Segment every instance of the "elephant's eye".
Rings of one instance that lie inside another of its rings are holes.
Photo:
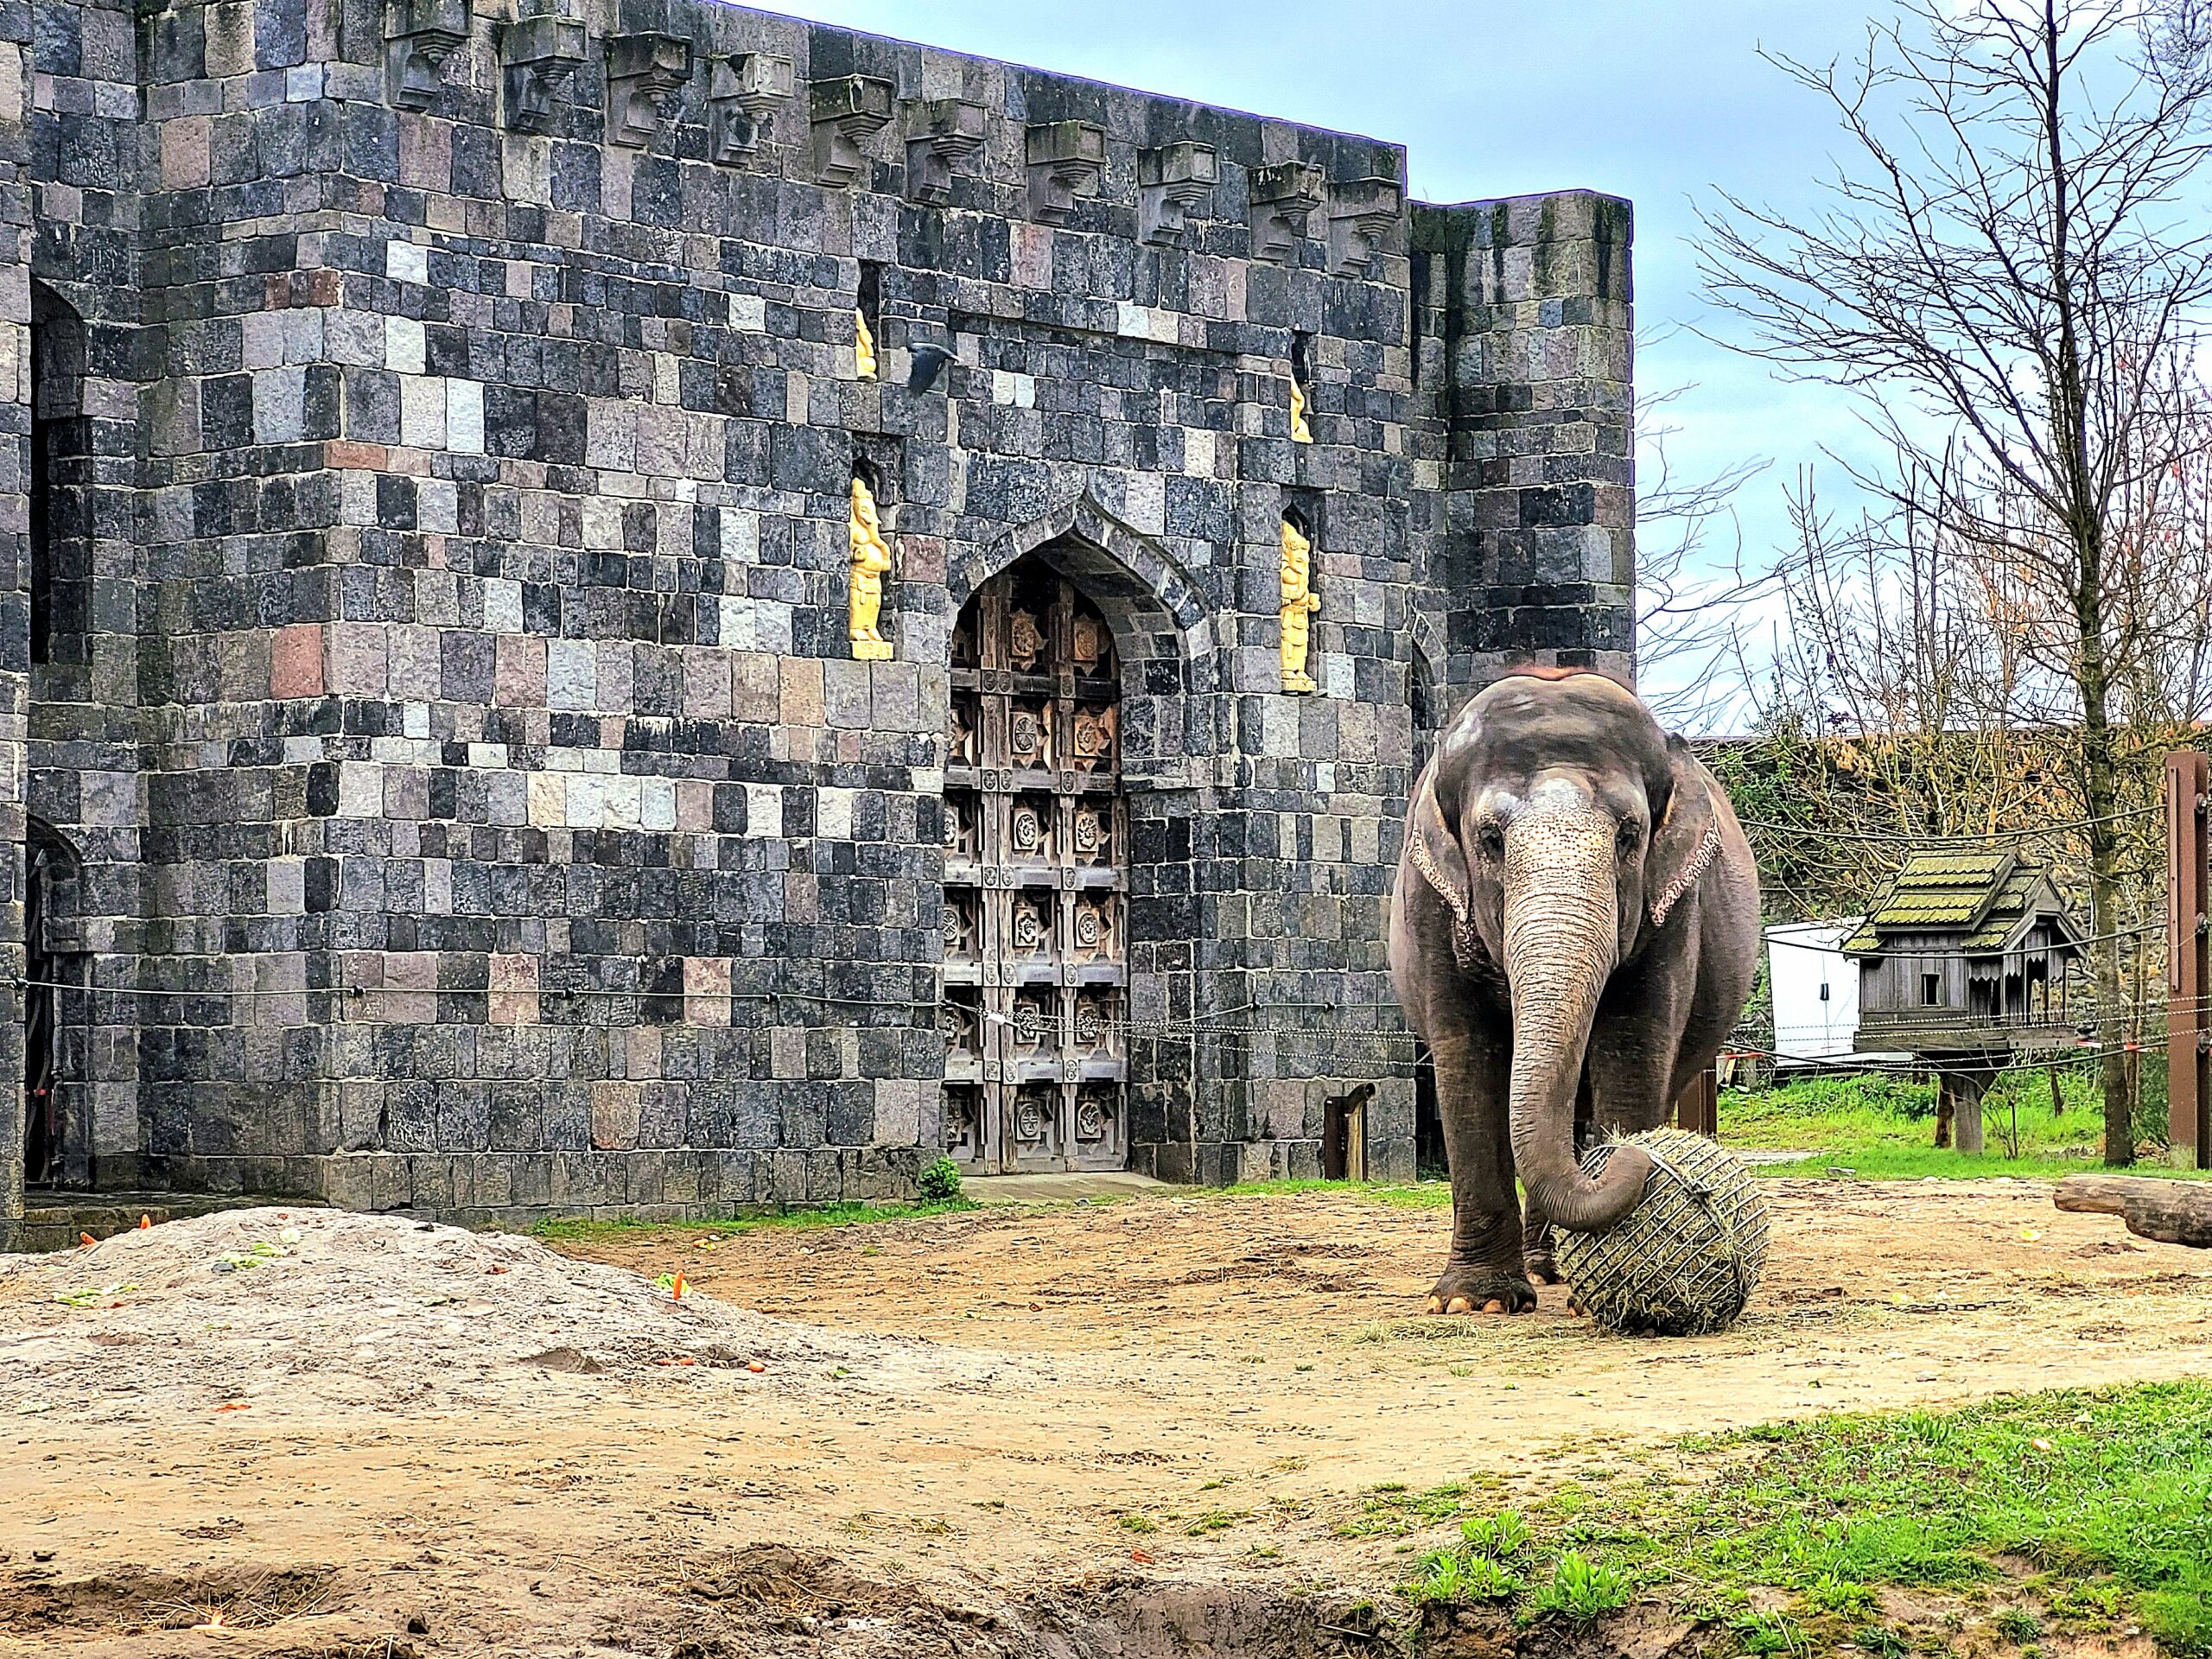
[[[1642,844],[1643,834],[1641,825],[1633,820],[1624,820],[1619,824],[1617,833],[1617,844],[1621,855],[1633,855]]]
[[[1492,861],[1503,860],[1505,851],[1503,834],[1501,828],[1494,823],[1484,823],[1478,830],[1478,846],[1483,856]]]

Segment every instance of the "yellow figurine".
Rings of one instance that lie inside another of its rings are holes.
[[[1289,383],[1289,419],[1291,438],[1295,442],[1311,444],[1313,441],[1307,416],[1307,400],[1303,387],[1294,374]]]
[[[874,379],[879,375],[875,341],[865,314],[857,308],[855,313],[855,362],[857,377],[863,379]]]
[[[889,660],[893,655],[893,645],[883,638],[879,628],[885,578],[893,569],[893,558],[881,531],[877,506],[867,482],[856,475],[851,484],[851,505],[849,530],[850,555],[849,608],[849,635],[855,660]]]
[[[1281,628],[1280,652],[1282,690],[1287,693],[1314,693],[1319,687],[1307,671],[1312,616],[1322,607],[1319,599],[1313,591],[1312,543],[1291,518],[1283,518],[1281,529]]]

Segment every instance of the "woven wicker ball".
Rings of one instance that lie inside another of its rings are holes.
[[[1593,1177],[1603,1171],[1620,1143],[1641,1147],[1654,1164],[1642,1201],[1619,1225],[1600,1235],[1558,1230],[1554,1248],[1556,1262],[1580,1304],[1600,1325],[1628,1335],[1700,1335],[1724,1329],[1741,1313],[1758,1282],[1766,1257],[1768,1209],[1748,1168],[1740,1159],[1703,1136],[1677,1129],[1663,1128],[1590,1149],[1581,1160],[1584,1171]]]

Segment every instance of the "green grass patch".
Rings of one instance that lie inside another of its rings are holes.
[[[2063,1111],[2054,1110],[2048,1076],[2040,1070],[2008,1073],[1993,1085],[1984,1105],[1985,1152],[1976,1157],[1933,1147],[1936,1085],[1890,1074],[1834,1074],[1796,1079],[1759,1090],[1724,1090],[1719,1105],[1721,1143],[1747,1151],[1798,1151],[1801,1160],[1754,1166],[1761,1177],[1819,1178],[1838,1170],[1864,1179],[2054,1178],[2101,1170],[2102,1101],[2094,1078],[2074,1069],[2059,1073]],[[1424,1210],[1449,1208],[1449,1184],[1434,1179],[1408,1184],[1362,1184],[1302,1179],[1243,1183],[1217,1191],[1207,1197],[1281,1197],[1317,1192],[1344,1194],[1390,1207]],[[2207,1172],[2183,1172],[2147,1159],[2130,1173],[2203,1179]]]
[[[1453,1482],[1417,1491],[1401,1483],[1389,1483],[1370,1489],[1356,1514],[1335,1523],[1332,1529],[1339,1536],[1400,1538],[1494,1506],[1491,1502],[1500,1484],[1495,1477],[1481,1476],[1466,1482]]]
[[[2062,1111],[2055,1109],[2048,1076],[2040,1070],[2011,1072],[1994,1082],[1984,1103],[1985,1153],[1974,1156],[1934,1147],[1936,1084],[1885,1074],[1837,1074],[1796,1079],[1759,1090],[1728,1090],[1720,1096],[1719,1116],[1721,1142],[1741,1149],[1803,1151],[1803,1160],[1757,1166],[1761,1176],[1819,1177],[1838,1168],[1867,1179],[1968,1179],[1993,1176],[2056,1178],[2102,1168],[2101,1097],[2094,1079],[2078,1071],[2060,1071]],[[2184,1173],[2147,1160],[2133,1173],[2181,1175]]]
[[[715,1221],[669,1222],[588,1217],[551,1217],[537,1223],[530,1229],[531,1236],[550,1241],[642,1242],[657,1234],[731,1236],[757,1230],[781,1229],[821,1229],[923,1218],[972,1211],[981,1206],[965,1198],[939,1203],[898,1202],[849,1202],[747,1214]]]
[[[1464,1522],[1459,1544],[1427,1555],[1405,1592],[1414,1602],[1498,1601],[1506,1578],[1517,1618],[1591,1619],[1644,1592],[1731,1630],[1740,1652],[1903,1651],[1934,1633],[1896,1630],[1880,1615],[1883,1588],[1931,1592],[1952,1618],[2012,1643],[2044,1630],[2088,1637],[2139,1627],[2177,1659],[2212,1656],[2212,1383],[2197,1381],[2005,1398],[1955,1411],[1835,1416],[1682,1440],[1669,1459],[1599,1485],[1570,1482],[1521,1516],[1510,1513]],[[1348,1530],[1389,1535],[1379,1510],[1403,1525],[1446,1521],[1466,1502],[1463,1486],[1421,1494],[1377,1488]]]

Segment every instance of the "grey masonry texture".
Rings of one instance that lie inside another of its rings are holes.
[[[1383,925],[1406,798],[1427,735],[1459,697],[1512,663],[1631,666],[1630,209],[1591,193],[1446,206],[1407,203],[1398,147],[696,0],[239,0],[166,6],[36,0],[1,7],[0,823],[10,844],[0,938],[14,1008],[0,1061],[51,1085],[0,1125],[11,1214],[35,1183],[289,1193],[474,1220],[594,1211],[702,1216],[740,1205],[898,1195],[943,1145],[946,742],[955,620],[983,584],[1030,555],[1071,576],[1114,628],[1128,832],[1127,1012],[1136,1033],[1389,1001]],[[1318,1173],[1325,1099],[1370,1080],[1369,1170],[1411,1174],[1415,1090],[1402,1065],[1264,1035],[1130,1043],[1128,1146],[1134,1167],[1183,1181]],[[896,563],[883,607],[892,661],[853,661],[846,635],[848,493],[857,465],[872,479]],[[1281,692],[1276,561],[1286,511],[1314,543],[1316,696]],[[855,377],[857,307],[870,309],[881,377]],[[1292,363],[1303,371],[1313,442],[1290,438]],[[918,346],[952,353],[928,391],[906,385]]]

